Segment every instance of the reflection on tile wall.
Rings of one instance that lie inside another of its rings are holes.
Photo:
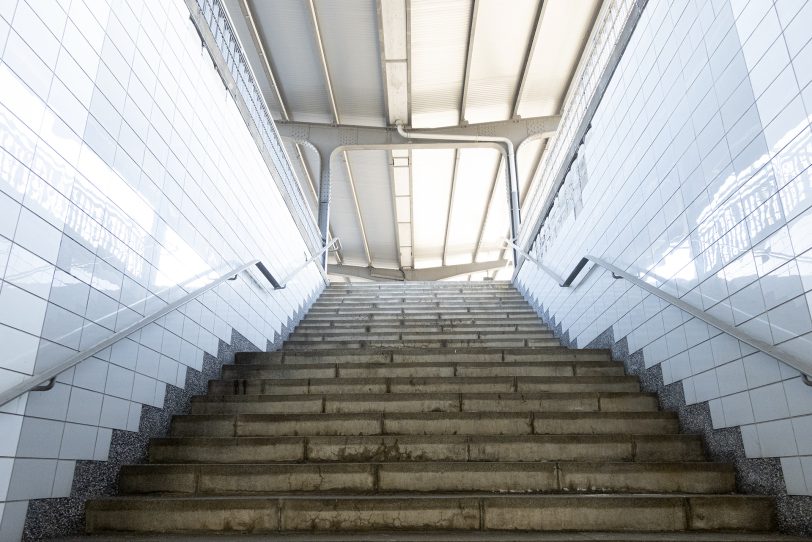
[[[800,0],[684,0],[649,2],[598,110],[579,156],[584,167],[573,168],[566,179],[580,185],[582,208],[560,200],[533,248],[546,264],[565,276],[585,253],[599,256],[758,338],[807,359],[812,351],[812,156],[812,29],[812,2]],[[688,404],[708,401],[715,428],[740,426],[747,457],[780,457],[789,494],[812,495],[812,387],[804,386],[799,373],[630,285],[596,269],[574,290],[561,288],[542,271],[528,263],[522,268],[517,282],[583,347],[611,326],[617,340],[626,336],[630,351],[643,350],[647,366],[661,364],[665,383],[682,382]]]
[[[137,0],[1,0],[0,5],[0,346],[0,388],[5,388],[72,355],[221,274],[249,260],[260,258],[279,277],[304,260],[305,245],[242,119],[201,44],[183,0],[148,2]],[[217,355],[218,338],[230,342],[232,328],[255,344],[263,347],[324,283],[313,265],[300,274],[285,290],[270,293],[259,279],[231,281],[60,376],[52,391],[33,393],[0,408],[0,540],[14,540],[21,531],[28,499],[69,495],[76,459],[106,459],[113,429],[137,430],[142,405],[162,406],[166,383],[183,387],[187,366],[200,370],[205,352]]]

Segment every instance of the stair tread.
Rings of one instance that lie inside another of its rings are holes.
[[[388,531],[360,532],[338,533],[269,533],[258,535],[243,533],[232,536],[220,533],[213,535],[198,534],[190,535],[162,533],[158,535],[140,534],[136,537],[139,542],[163,541],[176,542],[241,542],[245,541],[290,542],[563,542],[799,542],[812,539],[772,533],[734,532],[679,532],[659,533],[626,531],[621,533],[602,531],[529,532],[481,531]],[[124,540],[136,540],[125,534],[95,535],[91,537],[72,537],[53,539],[57,542],[112,542]]]

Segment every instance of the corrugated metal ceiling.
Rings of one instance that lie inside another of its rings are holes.
[[[341,123],[376,126],[386,126],[381,70],[380,48],[378,44],[378,25],[374,0],[319,0],[315,5],[319,20],[324,49]]]
[[[410,43],[411,103],[411,125],[416,128],[425,128],[457,125],[460,118],[460,109],[465,72],[470,27],[473,4],[472,0],[449,0],[442,2],[435,0],[410,0]]]
[[[602,0],[467,0],[224,0],[273,115],[283,119],[283,107],[293,121],[334,124],[333,100],[340,124],[379,126],[387,125],[387,102],[396,99],[400,109],[408,101],[408,120],[414,129],[511,119],[515,113],[524,118],[557,114]],[[438,150],[419,149],[398,159],[406,166],[395,173],[392,154],[387,151],[348,152],[358,203],[357,210],[343,156],[334,161],[330,217],[333,234],[341,238],[345,264],[396,268],[402,265],[420,268],[497,259],[504,253],[501,246],[508,229],[508,208],[504,173],[499,153],[492,149]],[[317,205],[319,167],[312,151],[286,145],[306,197],[314,212]],[[517,155],[521,199],[527,194],[546,144],[540,140],[525,143]],[[383,66],[409,74],[405,98],[401,76],[397,88],[388,88]],[[384,56],[380,50],[388,27],[391,43],[406,43],[407,59],[396,51]],[[250,25],[244,18],[246,9],[251,13],[271,71],[254,46]],[[504,275],[498,270],[466,277]],[[274,81],[284,103],[278,101]],[[304,163],[312,177],[308,181]]]

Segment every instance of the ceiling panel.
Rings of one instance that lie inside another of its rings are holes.
[[[412,127],[421,128],[458,125],[459,115],[466,63],[466,55],[473,0],[410,0],[410,39],[411,121]]]
[[[412,170],[414,221],[413,251],[415,268],[433,267],[442,265],[443,246],[455,153],[454,149],[423,149],[412,151]]]
[[[387,268],[399,268],[398,249],[395,232],[396,226],[388,164],[389,158],[388,151],[375,150],[347,152],[351,168],[369,245],[373,266]]]
[[[492,261],[499,258],[505,237],[509,229],[509,214],[505,170],[501,167],[494,189],[492,198],[489,203],[487,218],[484,225],[481,241],[477,252],[476,261]]]
[[[446,264],[450,265],[470,263],[473,259],[480,228],[487,204],[491,186],[500,160],[500,153],[492,149],[461,149],[448,230],[448,237],[446,253]]]
[[[365,266],[369,263],[366,258],[362,235],[348,178],[344,157],[340,154],[332,161],[331,182],[330,213],[329,219],[335,236],[340,238],[342,247],[342,254],[346,264]]]
[[[518,114],[523,117],[530,117],[558,114],[573,74],[578,63],[585,42],[590,32],[601,4],[600,0],[545,0],[538,40],[529,63],[527,80],[519,103]]]
[[[333,122],[332,114],[320,59],[314,27],[307,2],[300,0],[277,0],[269,1],[248,0],[280,87],[287,106],[293,120],[313,122]]]
[[[516,154],[517,166],[517,171],[519,182],[519,196],[521,202],[526,194],[536,170],[543,150],[545,145],[545,140],[539,138],[529,140],[522,144]]]
[[[375,0],[316,0],[315,5],[327,62],[341,123],[376,126],[386,126],[383,83],[381,72],[381,61]]]
[[[527,50],[531,41],[537,13],[539,0],[511,0],[507,10],[504,0],[479,0],[477,7],[467,98],[464,117],[469,123],[476,123],[506,120],[511,117],[514,99],[520,82]]]

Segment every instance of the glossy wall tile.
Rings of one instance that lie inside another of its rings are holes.
[[[246,261],[261,259],[279,277],[303,261],[306,246],[243,120],[203,49],[183,0],[148,2],[137,0],[1,0],[0,5],[0,345],[0,387],[5,388],[36,372],[41,372]],[[323,284],[318,271],[309,267],[284,290],[272,292],[259,279],[231,281],[61,375],[52,391],[33,393],[0,408],[0,540],[19,539],[28,499],[68,496],[76,460],[106,459],[113,429],[138,430],[142,404],[162,407],[166,384],[184,386],[187,368],[201,369],[204,351],[216,355],[219,340],[230,341],[232,328],[262,348]]]
[[[683,2],[649,1],[603,98],[557,202],[534,245],[535,254],[560,275],[566,275],[584,254],[593,254],[787,352],[808,357],[812,343],[812,89],[812,2],[780,0],[690,0]],[[812,388],[803,384],[798,372],[645,293],[599,270],[583,276],[576,289],[561,289],[548,275],[528,262],[517,277],[518,284],[582,347],[611,327],[616,340],[626,337],[631,352],[642,350],[647,368],[659,364],[666,384],[681,381],[687,403],[708,402],[714,427],[740,427],[747,457],[780,457],[789,494],[812,495],[812,456],[809,444],[809,415],[812,411]]]

